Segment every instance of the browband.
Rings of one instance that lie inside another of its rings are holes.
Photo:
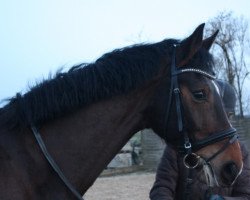
[[[211,79],[215,79],[217,78],[213,75],[212,75],[209,73],[199,69],[193,68],[186,68],[182,69],[179,69],[175,71],[174,71],[172,75],[176,75],[184,73],[189,72],[197,73],[207,77]]]

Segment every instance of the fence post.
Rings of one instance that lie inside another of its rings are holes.
[[[156,170],[157,167],[160,161],[161,156],[162,158],[163,151],[165,147],[165,142],[150,129],[146,129],[142,130],[141,142],[142,146],[142,151],[143,167],[148,170]]]

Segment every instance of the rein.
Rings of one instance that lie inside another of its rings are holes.
[[[85,200],[82,197],[82,196],[74,187],[64,175],[63,173],[52,157],[49,153],[47,149],[39,132],[35,126],[31,126],[31,129],[34,135],[39,146],[43,153],[50,165],[53,169],[58,175],[63,182],[72,193],[78,200]]]

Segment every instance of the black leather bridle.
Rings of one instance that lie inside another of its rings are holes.
[[[169,117],[174,95],[177,116],[178,128],[178,132],[182,135],[183,139],[183,143],[179,149],[179,153],[184,154],[183,161],[185,167],[188,168],[188,175],[186,178],[184,190],[183,195],[183,199],[189,200],[192,191],[192,187],[194,169],[199,166],[200,162],[200,156],[194,153],[195,152],[207,146],[224,140],[229,139],[218,151],[208,158],[203,158],[203,164],[211,167],[210,162],[212,160],[225,150],[228,146],[235,142],[238,138],[236,131],[236,129],[231,126],[227,129],[219,132],[213,133],[209,136],[201,140],[195,141],[191,141],[185,126],[184,125],[184,117],[182,113],[183,112],[182,108],[181,95],[177,75],[185,73],[196,73],[206,77],[210,79],[215,80],[215,76],[212,75],[202,70],[194,68],[188,68],[178,69],[176,66],[176,57],[175,53],[176,49],[176,45],[175,44],[172,56],[171,71],[171,81],[169,97],[167,108],[165,123],[165,134],[167,134],[167,130]],[[191,160],[191,164],[187,162]]]
[[[173,99],[173,95],[174,95],[177,117],[178,127],[178,131],[182,136],[184,141],[181,148],[180,147],[181,152],[187,154],[191,154],[201,149],[206,146],[219,142],[226,139],[230,139],[224,146],[213,155],[207,159],[207,163],[208,162],[215,158],[219,154],[225,150],[229,145],[236,141],[238,136],[236,133],[236,129],[232,127],[222,131],[210,134],[208,137],[201,140],[195,141],[191,141],[187,132],[184,125],[184,119],[182,107],[180,87],[178,81],[178,75],[185,73],[194,73],[199,74],[215,81],[216,77],[202,70],[195,68],[188,68],[178,69],[176,66],[176,57],[175,53],[176,49],[176,45],[175,44],[172,56],[171,71],[171,80],[169,98],[166,115],[165,126],[165,135],[167,133],[167,129],[170,112],[172,105]]]

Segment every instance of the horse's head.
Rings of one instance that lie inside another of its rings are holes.
[[[208,52],[218,32],[214,33],[211,37],[203,40],[203,33],[204,23],[195,30],[193,34],[184,40],[176,43],[172,49],[170,59],[166,62],[169,65],[167,73],[168,78],[163,78],[160,83],[161,95],[157,94],[158,103],[155,107],[156,116],[162,119],[158,122],[151,118],[153,122],[157,123],[155,131],[169,143],[177,146],[181,145],[187,155],[194,152],[205,160],[211,172],[219,185],[231,185],[240,173],[242,168],[242,159],[239,145],[235,131],[232,127],[225,112],[218,87],[214,80],[213,65],[213,61],[212,56]],[[167,84],[172,86],[166,92],[166,94],[162,94],[162,90]],[[166,107],[163,101],[168,102]],[[162,95],[166,95],[163,99]],[[160,126],[165,128],[158,128]]]

